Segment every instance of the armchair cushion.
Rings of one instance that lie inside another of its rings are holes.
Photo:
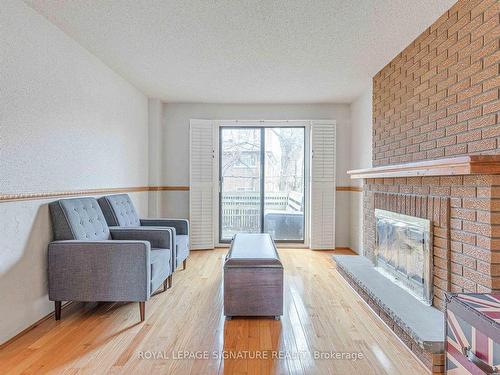
[[[157,219],[139,219],[142,226],[168,227],[175,228],[177,235],[189,235],[189,224],[188,220],[182,219],[178,219],[161,218]]]
[[[49,204],[49,208],[51,215],[55,240],[79,240],[83,241],[98,240],[106,240],[110,238],[110,234],[108,225],[96,199],[89,197],[82,198],[62,199]]]
[[[152,227],[148,228],[139,227],[135,228],[129,227],[111,227],[110,230],[111,235],[114,240],[137,240],[150,242],[152,248],[159,248],[172,250],[174,246],[175,230],[171,228],[156,228]]]
[[[56,241],[49,244],[48,253],[49,299],[56,301],[147,301],[151,294],[151,250],[149,242],[143,241]],[[169,264],[164,267],[169,270]]]
[[[128,194],[118,194],[116,195],[104,196],[98,200],[100,206],[104,214],[104,216],[109,226],[133,227],[137,227],[141,226],[139,217],[131,200]]]

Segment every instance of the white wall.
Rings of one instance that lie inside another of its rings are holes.
[[[372,166],[372,87],[371,83],[368,87],[351,105],[351,132],[350,155],[350,169],[355,169],[368,168]],[[351,213],[350,220],[350,240],[351,248],[360,254],[364,253],[363,252],[362,246],[363,242],[362,237],[363,223],[363,194],[360,192],[352,192],[350,198]],[[362,180],[351,180],[351,186],[362,186]]]
[[[348,185],[350,181],[347,176],[346,172],[349,168],[350,116],[350,106],[346,104],[315,104],[273,105],[269,104],[257,105],[251,105],[243,104],[239,105],[207,104],[164,104],[163,113],[164,122],[163,159],[163,185],[189,185],[189,120],[193,118],[202,119],[278,120],[315,119],[334,119],[337,123],[337,185]],[[189,205],[189,192],[162,192],[162,215],[174,217],[188,217]],[[336,246],[349,246],[349,220],[350,204],[349,199],[340,199],[339,194],[349,194],[340,191],[337,195],[337,213]]]
[[[148,105],[146,97],[39,14],[18,0],[3,0],[0,13],[0,193],[8,193],[73,190],[97,188],[143,186],[148,184]],[[53,310],[53,304],[47,300],[46,248],[51,236],[47,206],[47,201],[0,202],[0,343],[5,341]],[[147,193],[138,193],[132,195],[142,213],[147,212]]]
[[[162,164],[163,122],[163,104],[160,99],[153,98],[148,99],[148,116],[149,138],[149,186],[157,186],[161,185],[162,177]],[[154,191],[148,193],[149,208],[148,212],[151,217],[160,217],[161,195]]]

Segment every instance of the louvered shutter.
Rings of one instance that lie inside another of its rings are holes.
[[[313,122],[311,127],[312,131],[311,146],[312,150],[311,169],[311,225],[310,229],[311,237],[311,243],[310,247],[314,249],[331,249],[335,248],[335,179],[336,129],[334,121],[330,123],[322,122]]]
[[[210,249],[214,248],[214,226],[213,222],[214,202],[214,138],[213,121],[207,120],[190,120],[190,201],[190,237],[191,249]]]

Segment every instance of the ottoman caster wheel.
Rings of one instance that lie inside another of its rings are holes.
[[[225,318],[227,321],[232,320],[232,316],[226,316]]]
[[[274,320],[280,320],[280,316],[278,315],[276,316],[274,316]]]

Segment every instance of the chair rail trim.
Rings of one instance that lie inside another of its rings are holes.
[[[189,191],[189,186],[141,186],[137,187],[129,187],[109,188],[89,189],[45,192],[27,192],[7,194],[5,193],[0,193],[0,202],[24,201],[31,200],[37,200],[86,195],[111,194],[115,193],[136,192],[163,191]]]

